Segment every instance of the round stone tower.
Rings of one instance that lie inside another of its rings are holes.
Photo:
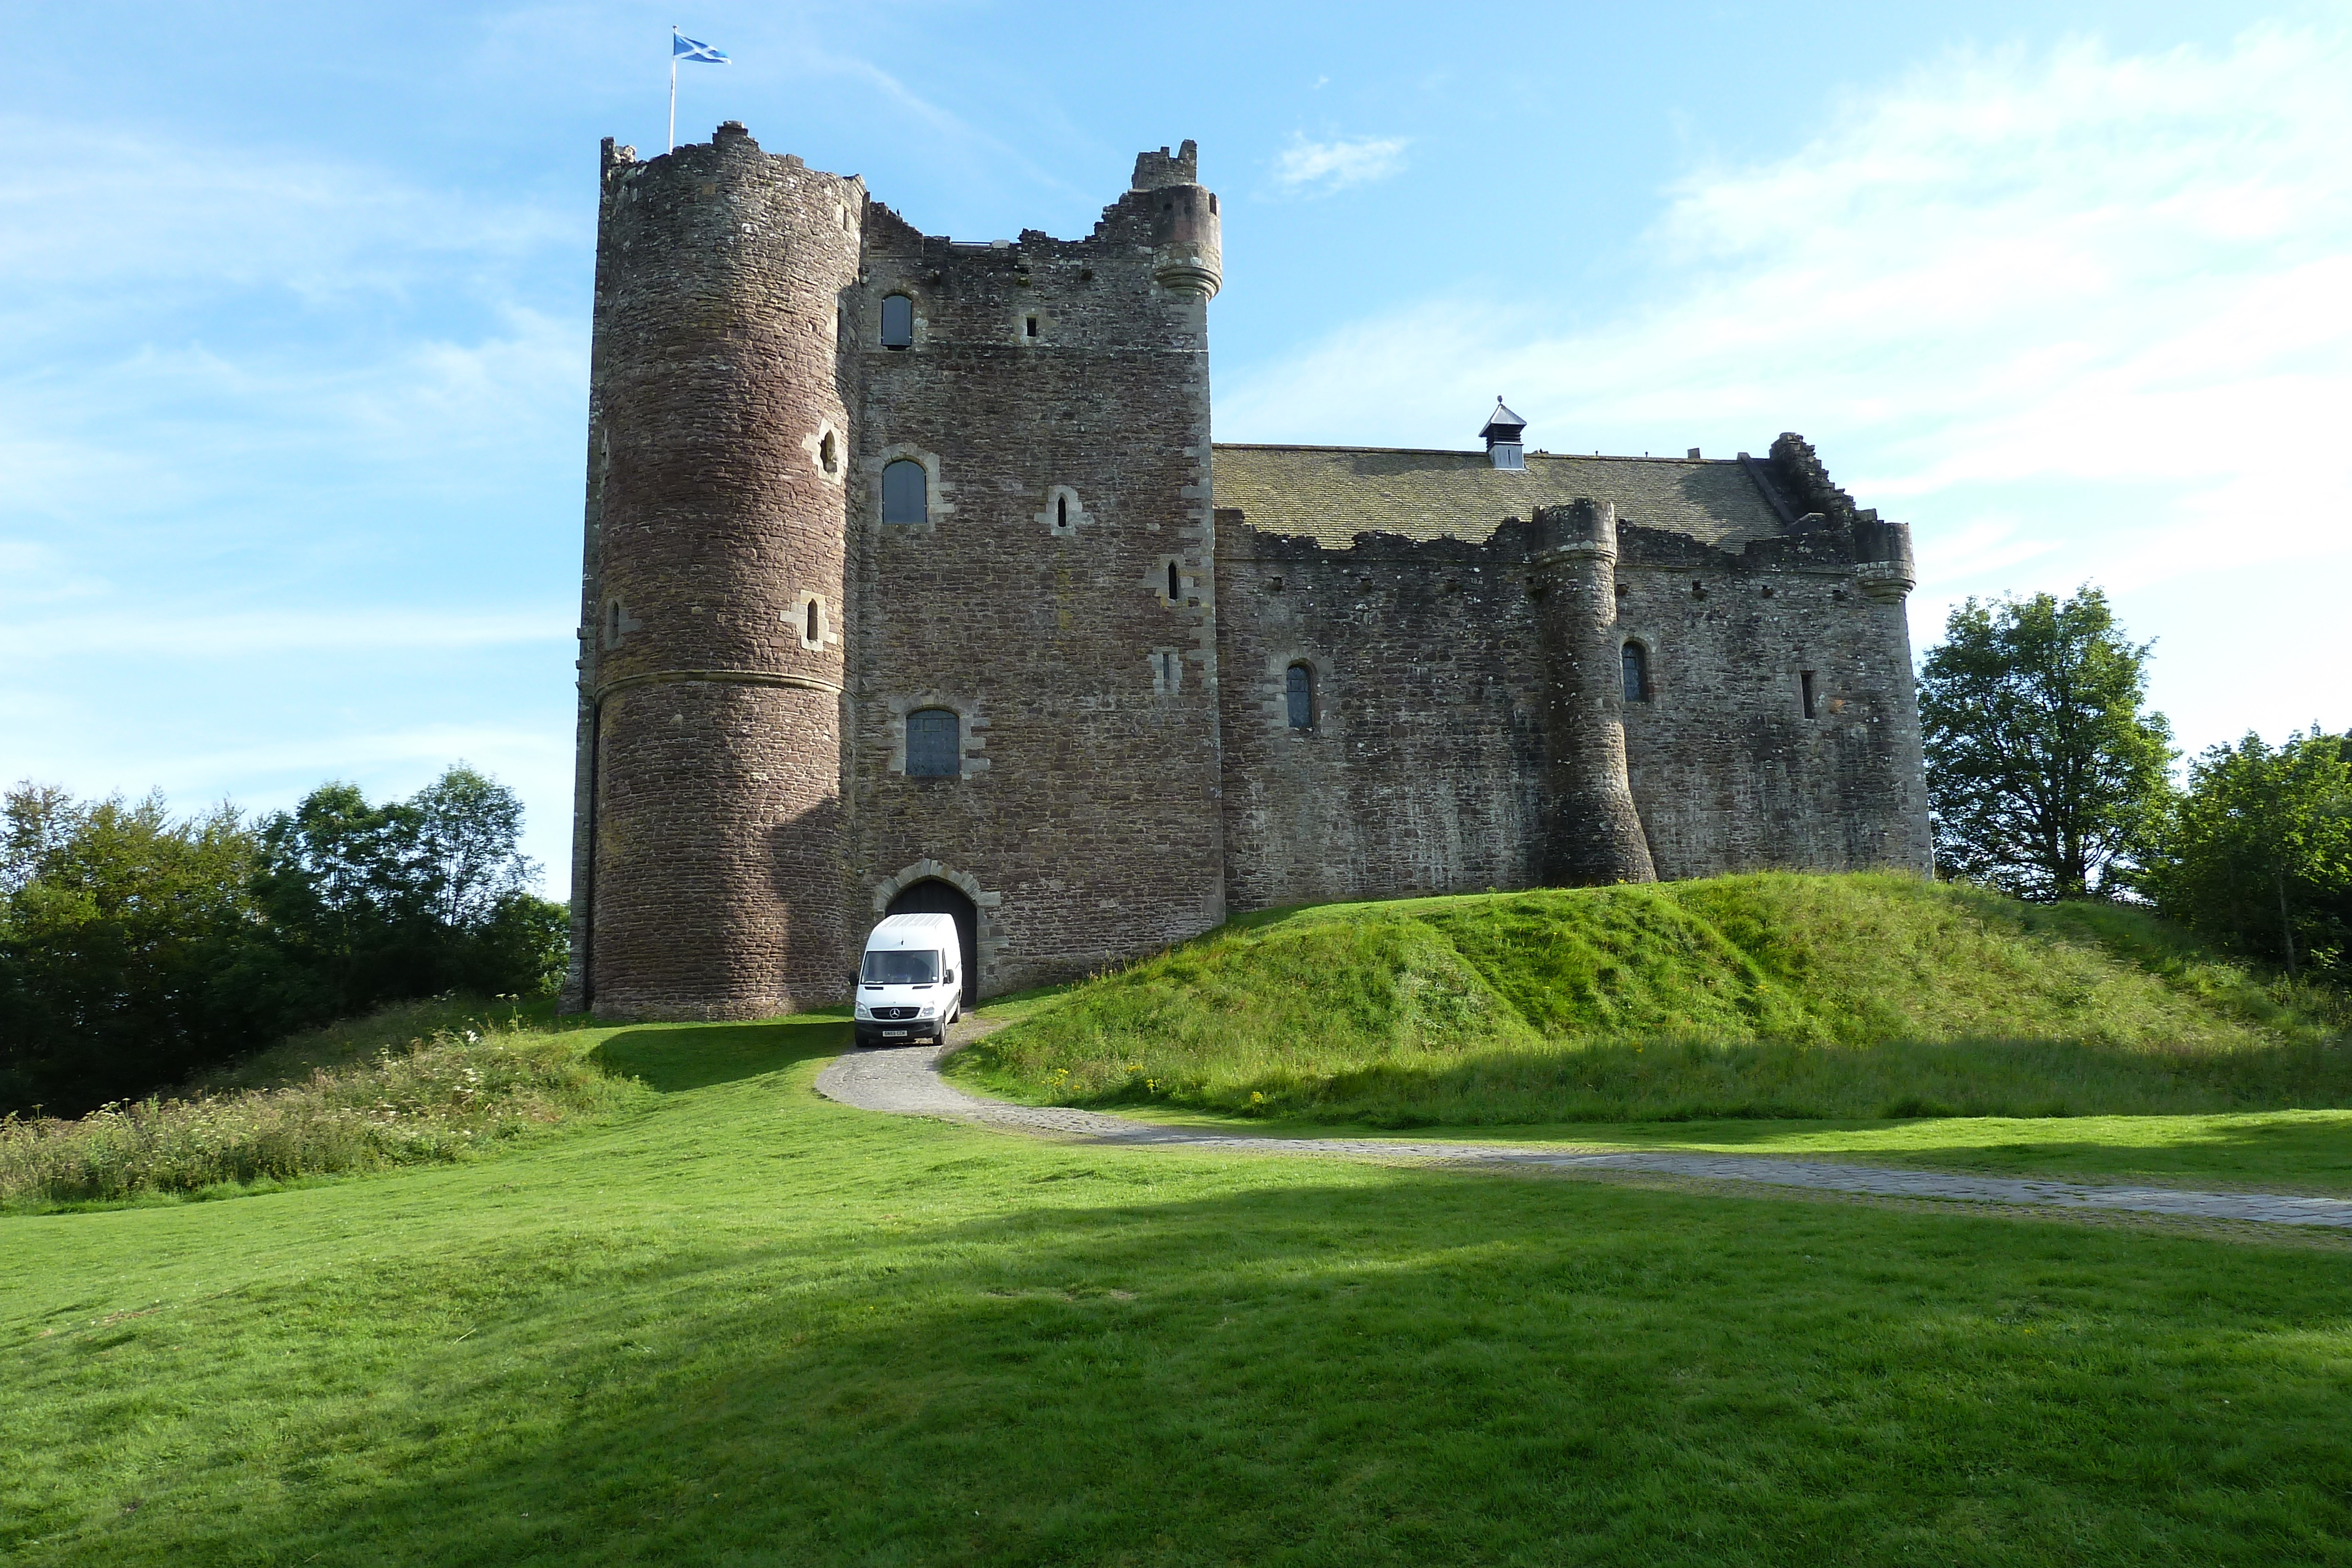
[[[754,1018],[839,998],[848,988],[843,912],[844,593],[848,423],[837,355],[840,294],[856,284],[866,197],[861,185],[761,152],[740,123],[728,122],[711,141],[644,162],[605,141],[593,324],[571,1000],[604,1018]]]
[[[1538,509],[1539,549],[1535,560],[1538,634],[1545,678],[1541,718],[1545,745],[1545,880],[1555,886],[1654,882],[1657,876],[1630,788],[1622,721],[1622,643],[1617,629],[1615,568],[1618,551],[1613,504],[1580,498],[1566,507]]]

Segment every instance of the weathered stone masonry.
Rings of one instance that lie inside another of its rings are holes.
[[[737,125],[650,162],[606,143],[598,252],[582,621],[572,1001],[608,1017],[752,1017],[843,998],[866,931],[896,899],[941,899],[973,923],[979,988],[992,993],[1080,974],[1206,930],[1234,909],[1427,891],[1698,875],[1754,865],[1927,867],[1926,809],[1902,601],[1912,581],[1907,531],[1857,508],[1792,435],[1759,461],[1528,458],[1507,473],[1478,453],[1211,445],[1206,313],[1222,274],[1216,197],[1199,184],[1192,145],[1142,155],[1132,185],[1087,238],[969,245],[923,235],[847,180],[765,152]],[[1627,690],[1627,642],[1638,645],[1646,689]]]

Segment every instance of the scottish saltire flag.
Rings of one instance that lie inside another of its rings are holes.
[[[673,63],[680,60],[710,63],[730,63],[730,58],[725,53],[709,45],[678,35],[674,29],[673,39]]]

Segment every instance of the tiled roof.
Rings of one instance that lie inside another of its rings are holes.
[[[1564,505],[1583,497],[1614,503],[1620,521],[1688,534],[1712,546],[1734,545],[1785,531],[1769,503],[1738,461],[1607,457],[1528,454],[1525,471],[1496,470],[1483,452],[1218,444],[1212,449],[1215,507],[1241,509],[1249,524],[1266,533],[1312,537],[1327,546],[1345,548],[1360,532],[1388,532],[1423,540],[1447,538],[1483,542],[1507,517],[1528,517],[1538,507]]]

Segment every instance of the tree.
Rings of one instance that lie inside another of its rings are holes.
[[[161,800],[76,801],[66,790],[26,784],[6,795],[0,846],[0,1113],[40,1105],[65,1114],[171,1084],[298,1028],[391,1000],[453,989],[538,995],[560,979],[566,953],[567,910],[526,891],[536,869],[519,851],[521,809],[512,792],[461,763],[410,800],[373,804],[351,784],[321,785],[293,809],[249,826],[228,806],[174,823]]]
[[[5,798],[5,838],[0,844],[0,1111],[43,1103],[68,1113],[171,1082],[287,1022],[266,984],[274,966],[247,951],[257,936],[256,911],[247,889],[257,848],[233,809],[224,806],[178,823],[170,820],[161,798],[78,802],[64,789],[25,784]],[[221,985],[220,976],[241,968],[255,984],[242,988]]]
[[[320,786],[289,812],[276,813],[260,826],[261,866],[255,891],[278,938],[332,988],[336,1012],[355,1012],[384,1000],[456,988],[531,994],[544,988],[550,968],[561,973],[564,909],[527,892],[538,867],[519,851],[522,805],[510,789],[460,762],[409,800],[371,804],[356,787],[341,783]]]
[[[2352,735],[2331,736],[2315,726],[2274,750],[2251,733],[2235,747],[2211,747],[2192,765],[2189,787],[2166,821],[2159,850],[2140,881],[2163,913],[2225,946],[2286,966],[2291,975],[2305,967],[2341,973],[2352,958]]]
[[[1928,652],[1921,668],[1920,699],[1929,794],[1940,865],[2028,898],[2057,899],[2105,892],[2116,873],[2127,870],[2165,801],[2172,751],[2168,721],[2144,707],[2149,644],[2133,644],[2123,634],[2102,591],[2087,584],[2063,603],[2048,593],[1982,604],[1972,598],[1950,613],[1943,643]]]

